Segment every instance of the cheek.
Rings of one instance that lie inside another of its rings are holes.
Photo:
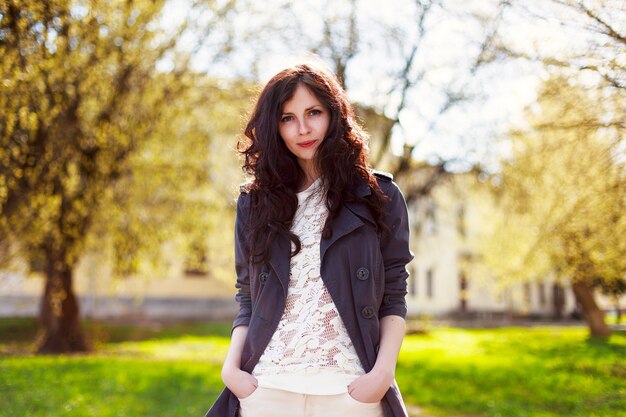
[[[326,118],[321,118],[320,117],[319,122],[317,125],[319,131],[324,133],[324,137],[329,127],[329,121],[328,117],[324,117]]]
[[[283,140],[288,146],[293,136],[293,128],[289,125],[287,126],[282,126],[279,130],[279,134]]]

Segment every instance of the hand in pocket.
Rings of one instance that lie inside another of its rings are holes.
[[[354,380],[348,387],[348,392],[351,397],[359,402],[368,403],[375,403],[381,400],[388,390],[393,379],[393,375],[382,375],[372,371]]]
[[[229,370],[225,370],[222,374],[223,381],[228,388],[237,398],[242,399],[247,397],[253,393],[257,389],[258,383],[256,379],[250,374],[239,369],[233,369]]]

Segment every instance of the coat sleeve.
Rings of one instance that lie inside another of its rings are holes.
[[[379,309],[379,318],[391,315],[395,315],[406,318],[407,308],[405,297],[407,293],[407,280],[409,275],[406,266],[415,257],[409,247],[409,227],[407,206],[404,197],[395,182],[389,181],[387,195],[391,198],[387,205],[387,212],[385,218],[385,223],[390,229],[390,233],[381,240],[381,250],[385,272],[385,284],[382,304]]]
[[[241,305],[232,325],[231,331],[238,326],[243,325],[248,325],[250,321],[251,313],[250,272],[249,271],[249,252],[245,240],[245,236],[246,224],[248,221],[250,203],[248,194],[242,192],[237,201],[237,208],[235,224],[235,234],[234,238],[236,281],[235,287],[238,291],[234,299]]]

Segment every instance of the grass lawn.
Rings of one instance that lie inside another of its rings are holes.
[[[425,335],[410,335],[406,337],[398,363],[397,378],[407,404],[421,416],[490,416],[495,417],[538,416],[626,416],[626,334],[614,334],[608,342],[588,341],[586,328],[579,327],[548,327],[516,328],[486,329],[435,328]],[[96,352],[85,355],[39,356],[26,354],[34,335],[34,323],[28,319],[0,319],[0,417],[56,416],[202,417],[221,389],[220,366],[228,346],[229,324],[195,324],[173,325],[160,328],[115,326],[89,322],[83,324],[95,342]]]

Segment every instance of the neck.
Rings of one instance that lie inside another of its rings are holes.
[[[301,163],[301,167],[304,172],[305,176],[299,189],[299,191],[303,190],[307,188],[316,180],[320,177],[320,175],[315,168],[314,164],[310,161],[306,161],[306,165]]]

